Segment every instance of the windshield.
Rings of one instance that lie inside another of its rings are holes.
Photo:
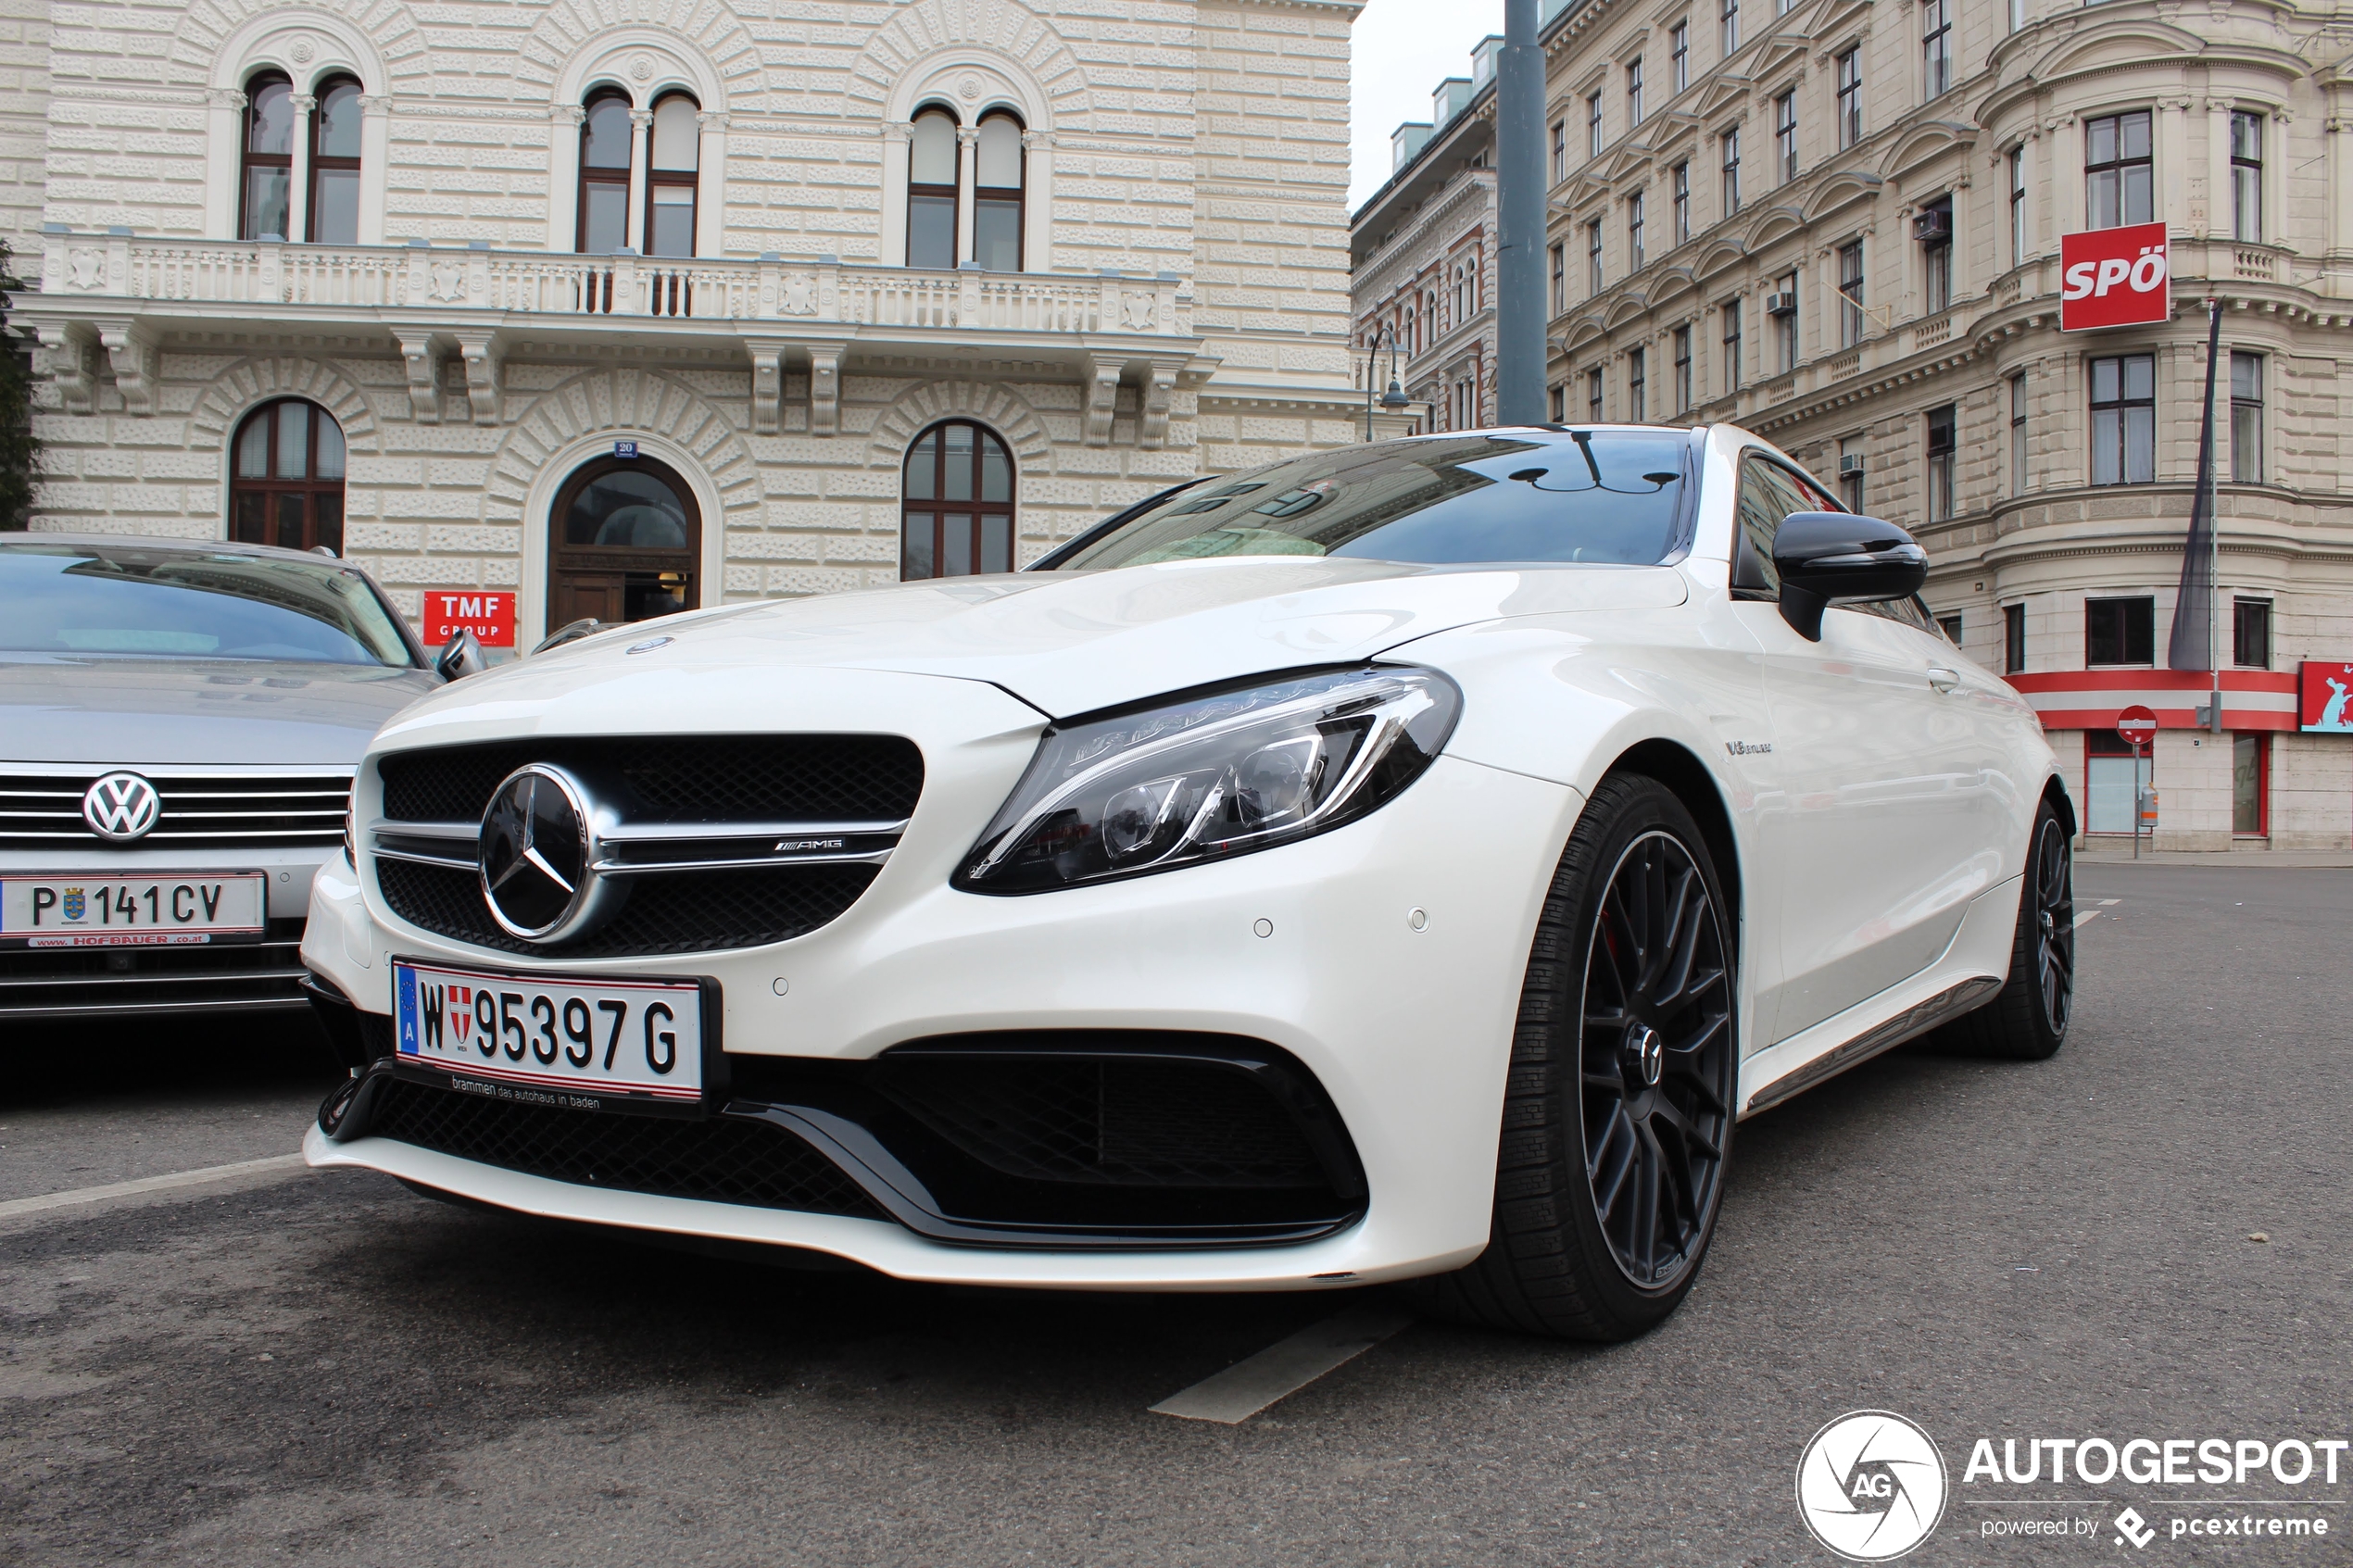
[[[29,545],[0,547],[0,651],[277,660],[403,667],[411,664],[410,649],[388,610],[359,571],[321,558],[318,564],[224,551],[214,553],[149,547]]]
[[[1677,540],[1690,437],[1678,430],[1598,430],[1558,436],[1482,435],[1403,441],[1323,453],[1216,480],[1183,491],[1055,564],[1055,570],[1098,569],[1222,556],[1333,556],[1428,564],[1517,562],[1655,565],[1671,552]]]

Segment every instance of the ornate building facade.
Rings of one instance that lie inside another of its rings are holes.
[[[2212,851],[2342,848],[2353,843],[2353,735],[2299,732],[2298,668],[2353,659],[2353,94],[2333,12],[2266,0],[2108,0],[2090,6],[2037,0],[1964,7],[1945,0],[1576,0],[1546,23],[1553,416],[1569,420],[1735,421],[1783,445],[1863,509],[1915,531],[1933,562],[1926,599],[1956,641],[2036,702],[2095,837],[2132,831],[2135,763],[2113,728],[2120,708],[2145,704],[2160,717],[2153,760],[2159,847]],[[2197,464],[2208,296],[2224,305],[2217,365],[2222,734],[2197,725],[2209,675],[2164,668]],[[2173,315],[2157,325],[2060,333],[2060,235],[2147,220],[2166,224]],[[1357,222],[1359,354],[1371,291],[1389,282],[1365,266],[1367,208]],[[1447,156],[1441,133],[1419,156]]]
[[[580,614],[615,620],[735,599],[1016,566],[1106,513],[1187,477],[1354,439],[1344,253],[1349,27],[1362,0],[671,0],[257,5],[238,0],[107,0],[19,26],[25,88],[0,115],[0,157],[39,146],[0,199],[33,289],[14,296],[15,320],[39,332],[44,470],[33,526],[327,546],[365,562],[421,622],[432,589],[511,591],[520,647]]]

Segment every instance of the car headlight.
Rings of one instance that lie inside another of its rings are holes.
[[[972,892],[1016,895],[1152,872],[1269,847],[1329,830],[1370,812],[1405,788],[1437,756],[1459,715],[1462,696],[1448,677],[1425,668],[1373,666],[1305,673],[1270,684],[1204,693],[1049,730],[1026,772],[952,881]]]

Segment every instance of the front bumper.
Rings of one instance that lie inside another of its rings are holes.
[[[0,1022],[301,1011],[307,1007],[299,949],[317,869],[330,856],[341,865],[339,850],[305,847],[232,850],[122,850],[9,851],[0,857],[0,873],[46,875],[78,872],[138,875],[258,870],[268,874],[268,928],[261,941],[167,948],[0,949]]]
[[[1363,1172],[1362,1216],[1337,1232],[1283,1245],[1045,1247],[927,1236],[901,1222],[653,1195],[549,1179],[370,1135],[339,1143],[314,1128],[305,1147],[314,1165],[363,1165],[445,1193],[548,1217],[825,1251],[910,1280],[1118,1288],[1277,1288],[1411,1276],[1466,1261],[1488,1242],[1504,1080],[1531,930],[1579,797],[1557,784],[1444,757],[1397,799],[1362,821],[1304,843],[1154,876],[1024,897],[987,897],[952,891],[948,875],[1028,756],[1027,741],[994,747],[967,771],[926,745],[933,778],[906,841],[862,900],[827,927],[775,947],[622,964],[533,965],[463,947],[399,923],[338,859],[319,875],[304,960],[325,982],[369,1013],[390,1010],[389,955],[476,965],[709,975],[720,981],[728,1054],[857,1063],[914,1040],[1038,1031],[1161,1031],[1239,1037],[1274,1045],[1312,1076],[1344,1127]]]

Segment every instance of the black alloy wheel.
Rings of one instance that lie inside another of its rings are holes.
[[[1624,1341],[1650,1330],[1675,1310],[1696,1280],[1718,1214],[1734,1122],[1738,1057],[1737,932],[1705,834],[1675,792],[1658,779],[1629,772],[1605,777],[1588,799],[1550,881],[1529,950],[1506,1074],[1491,1233],[1486,1248],[1467,1266],[1401,1287],[1422,1311],[1483,1326],[1592,1341]]]
[[[2075,971],[2075,925],[2071,882],[2071,852],[2064,828],[2053,815],[2038,815],[2035,843],[2026,895],[2033,909],[2034,979],[2043,1026],[2051,1035],[2064,1037],[2070,1020]]]
[[[1629,1282],[1645,1290],[1669,1287],[1696,1264],[1722,1177],[1734,1075],[1731,981],[1719,914],[1706,879],[1683,844],[1664,831],[1652,831],[1625,847],[1604,897],[1586,957],[1581,1041],[1584,1170],[1596,1216],[1616,1262]]]

